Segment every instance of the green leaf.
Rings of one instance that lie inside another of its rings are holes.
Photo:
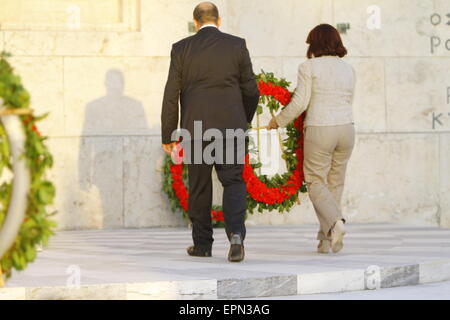
[[[256,110],[257,114],[259,115],[263,113],[263,109],[261,105],[258,105],[257,109]]]
[[[49,182],[43,182],[39,188],[37,195],[38,195],[38,199],[41,203],[46,205],[52,203],[55,195],[55,189],[53,185]]]

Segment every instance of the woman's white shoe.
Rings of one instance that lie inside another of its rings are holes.
[[[342,220],[338,220],[335,224],[331,232],[331,239],[332,237],[331,244],[331,248],[334,254],[335,253],[336,253],[343,249],[343,240],[345,233],[345,229],[344,224]]]
[[[330,240],[320,240],[317,250],[318,253],[327,254],[329,253],[331,247],[331,243]]]

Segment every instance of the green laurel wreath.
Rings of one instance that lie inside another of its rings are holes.
[[[28,263],[34,261],[37,253],[36,245],[47,245],[48,239],[53,233],[53,228],[57,225],[49,217],[53,214],[48,213],[46,207],[53,202],[55,194],[55,186],[47,180],[45,174],[47,169],[53,166],[53,158],[45,144],[46,137],[41,136],[36,127],[35,123],[47,116],[35,117],[31,115],[20,115],[26,135],[25,150],[23,156],[31,174],[31,183],[28,195],[28,202],[24,220],[14,243],[10,249],[0,259],[0,266],[6,277],[10,277],[12,269],[21,270],[25,269]],[[0,55],[0,96],[3,100],[4,106],[8,109],[29,108],[30,102],[30,95],[22,85],[20,77],[14,73],[13,69],[6,59],[11,56],[3,51]],[[12,170],[10,151],[6,131],[0,122],[0,177],[7,170]],[[3,225],[9,205],[12,189],[11,182],[3,182],[0,186],[0,227]]]

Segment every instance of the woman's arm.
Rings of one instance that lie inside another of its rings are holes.
[[[304,112],[307,108],[309,104],[311,96],[312,86],[311,66],[308,61],[305,63],[303,63],[299,66],[297,87],[294,92],[291,102],[274,118],[279,127],[286,127],[290,122],[294,120]]]

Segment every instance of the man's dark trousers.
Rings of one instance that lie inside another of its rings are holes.
[[[189,178],[189,204],[188,213],[193,225],[192,234],[195,247],[210,251],[213,241],[213,231],[211,221],[212,197],[212,169],[215,168],[219,179],[223,187],[223,201],[222,205],[224,214],[225,230],[229,239],[232,233],[239,233],[244,240],[246,232],[245,224],[246,206],[246,187],[242,175],[244,166],[243,163],[245,155],[245,144],[237,141],[224,140],[223,146],[224,152],[220,155],[216,155],[214,163],[206,163],[202,156],[202,162],[198,164],[188,164]],[[227,149],[233,153],[233,160],[226,164],[226,160],[222,155],[226,154]],[[202,146],[202,152],[211,142],[203,141]]]

